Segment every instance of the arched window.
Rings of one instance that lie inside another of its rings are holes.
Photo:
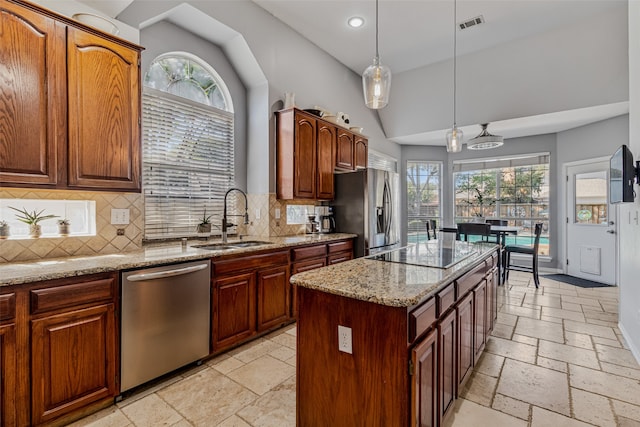
[[[143,188],[145,204],[145,239],[187,236],[195,234],[197,225],[207,216],[214,223],[222,216],[224,192],[234,185],[234,120],[232,100],[224,82],[210,65],[190,53],[176,52],[158,56],[151,64],[144,78],[144,89],[142,98],[143,138]],[[236,206],[231,199],[228,207],[232,209]]]

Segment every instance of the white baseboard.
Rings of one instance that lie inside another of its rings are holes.
[[[633,343],[629,338],[629,334],[626,331],[621,322],[618,322],[618,327],[622,333],[623,336],[631,352],[638,363],[640,364],[640,351]]]

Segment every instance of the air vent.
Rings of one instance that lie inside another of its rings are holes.
[[[484,17],[480,15],[476,17],[465,21],[458,24],[460,29],[463,30],[467,28],[475,26],[481,24],[485,22]]]

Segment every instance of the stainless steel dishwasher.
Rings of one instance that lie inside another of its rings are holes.
[[[209,352],[210,322],[210,260],[191,262],[140,270],[122,271],[121,326],[121,393],[171,371],[208,356]]]

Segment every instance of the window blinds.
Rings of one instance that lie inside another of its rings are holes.
[[[206,208],[206,216],[213,215],[210,222],[220,225],[223,209],[223,200],[225,192],[234,185],[234,117],[232,113],[192,102],[169,94],[145,88],[142,99],[143,165],[142,175],[145,206],[145,239],[150,239],[183,236],[194,234],[198,223],[200,223]],[[235,197],[229,196],[228,205],[231,212],[235,211]]]
[[[453,172],[459,172],[492,169],[498,169],[510,167],[519,167],[545,164],[549,164],[550,160],[550,153],[539,153],[537,154],[533,154],[509,157],[489,159],[478,159],[458,161],[454,161],[453,166]]]

